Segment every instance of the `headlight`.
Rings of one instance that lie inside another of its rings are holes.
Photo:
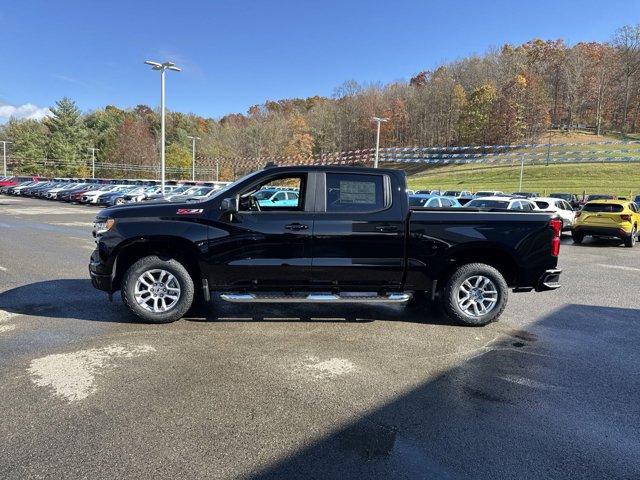
[[[114,225],[115,221],[113,218],[109,218],[105,221],[98,221],[94,222],[93,227],[93,237],[97,237],[107,232]]]

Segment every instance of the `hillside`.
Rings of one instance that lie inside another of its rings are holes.
[[[586,164],[566,164],[525,166],[522,189],[526,191],[535,191],[542,194],[554,191],[562,191],[580,194],[584,191],[588,193],[614,193],[620,195],[640,194],[640,163],[614,163],[608,164],[588,163]],[[512,192],[518,190],[519,174],[519,166],[480,167],[476,165],[434,167],[409,177],[409,189],[465,189],[475,191],[485,189]]]

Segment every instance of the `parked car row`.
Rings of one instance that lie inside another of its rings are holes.
[[[167,182],[163,191],[158,181],[150,180],[60,179],[46,179],[35,177],[9,177],[0,179],[0,193],[9,195],[22,196],[101,206],[121,205],[126,203],[156,200],[183,202],[199,201],[206,198],[225,186],[227,182]]]
[[[573,241],[578,244],[584,240],[585,236],[618,238],[628,247],[635,247],[640,229],[640,195],[636,196],[633,201],[620,197],[616,199],[609,195],[589,195],[585,203],[577,202],[576,206],[572,205],[572,194],[557,194],[547,197],[541,197],[536,194],[525,196],[523,191],[509,196],[495,192],[477,192],[475,198],[463,205],[454,197],[429,193],[418,193],[409,196],[409,205],[413,208],[457,208],[480,209],[490,211],[511,210],[548,212],[556,214],[562,221],[562,231],[571,231]],[[493,194],[480,197],[480,193]]]

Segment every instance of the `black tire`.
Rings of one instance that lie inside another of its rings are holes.
[[[573,243],[578,244],[582,243],[582,242],[584,239],[584,234],[576,231],[574,230],[572,230],[571,235],[572,235]]]
[[[174,259],[163,259],[157,256],[148,256],[142,258],[129,267],[124,276],[121,289],[121,294],[123,302],[134,315],[146,322],[153,323],[170,323],[182,318],[192,305],[194,297],[194,283],[188,272],[182,264]],[[139,278],[143,273],[155,269],[165,270],[174,276],[180,288],[178,299],[165,312],[153,312],[146,309],[136,301],[135,290],[136,284]]]
[[[624,239],[624,243],[625,247],[629,248],[633,248],[634,247],[637,240],[638,232],[637,233],[637,228],[638,227],[634,226],[630,235]]]
[[[442,308],[449,318],[459,324],[466,326],[483,326],[497,320],[506,306],[508,297],[508,286],[502,274],[495,268],[486,264],[480,263],[464,264],[457,268],[446,281],[442,294]],[[468,313],[459,306],[458,299],[460,289],[463,283],[469,279],[478,276],[482,276],[490,280],[496,288],[497,296],[497,300],[491,309],[485,314],[475,316]]]

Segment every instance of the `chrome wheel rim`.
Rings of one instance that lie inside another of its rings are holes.
[[[161,269],[151,269],[141,274],[136,282],[134,291],[136,302],[146,310],[155,313],[163,313],[173,308],[178,303],[181,293],[180,285],[176,277],[168,271]]]
[[[472,317],[480,317],[486,315],[494,309],[498,300],[498,292],[496,287],[492,280],[485,276],[481,275],[474,275],[464,280],[458,289],[457,296],[457,303],[462,312]]]

